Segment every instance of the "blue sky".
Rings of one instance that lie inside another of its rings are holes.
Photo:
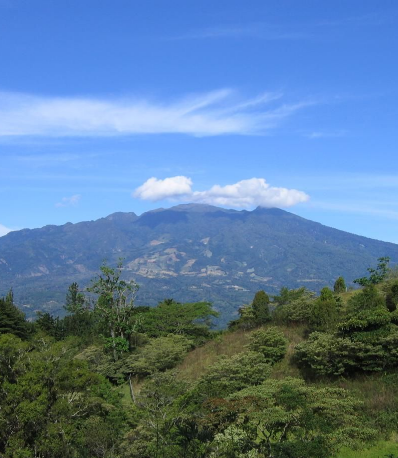
[[[262,206],[279,206],[307,218],[354,233],[398,243],[398,83],[398,5],[394,0],[355,1],[213,1],[35,0],[0,0],[0,235],[8,230],[96,219],[117,211],[133,211],[139,214],[150,209],[194,201],[241,209]]]

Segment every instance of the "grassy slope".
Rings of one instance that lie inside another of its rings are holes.
[[[230,356],[244,351],[252,331],[241,331],[227,332],[189,353],[184,360],[177,368],[181,377],[191,381],[196,380],[205,373],[208,367],[215,363],[220,356]],[[390,404],[392,397],[397,395],[395,387],[388,386],[379,374],[363,376],[352,379],[340,379],[333,384],[353,392],[356,396],[364,402],[366,407],[381,412]],[[293,327],[280,326],[289,341],[287,356],[273,367],[271,377],[279,379],[289,376],[300,377],[298,368],[290,364],[290,359],[294,351],[294,347],[303,340],[303,327]],[[357,451],[345,449],[339,454],[337,458],[384,458],[391,454],[398,456],[398,438],[393,438],[389,441],[380,441],[369,449]],[[347,292],[344,300],[348,299],[354,292]],[[317,384],[323,384],[320,380]],[[326,384],[331,385],[330,380]]]
[[[374,446],[370,448],[365,450],[355,451],[347,449],[343,449],[340,453],[337,458],[385,458],[391,455],[398,456],[398,443],[395,441],[380,441]]]

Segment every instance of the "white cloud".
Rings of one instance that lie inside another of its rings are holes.
[[[80,200],[81,199],[81,195],[77,194],[70,197],[63,197],[61,201],[61,202],[56,203],[55,206],[59,208],[62,207],[76,206]]]
[[[13,230],[1,224],[0,225],[0,237],[1,237],[12,231]]]
[[[309,197],[306,193],[297,190],[270,186],[264,178],[254,178],[240,181],[234,184],[224,186],[216,185],[212,186],[209,190],[201,191],[192,191],[192,181],[189,177],[179,176],[159,180],[155,178],[151,178],[133,192],[133,196],[145,200],[151,200],[153,201],[167,199],[188,202],[204,203],[214,205],[218,205],[236,208],[251,208],[256,206],[269,207],[289,207],[299,203],[309,201]]]
[[[192,195],[192,181],[190,178],[183,176],[175,176],[177,177],[172,177],[162,180],[152,177],[134,191],[133,196],[145,200],[156,201],[166,199]]]
[[[75,136],[112,136],[146,134],[177,133],[198,136],[211,136],[229,134],[249,135],[262,134],[277,127],[282,121],[313,102],[281,103],[282,94],[276,93],[261,94],[251,99],[242,99],[230,89],[224,89],[165,103],[153,102],[128,98],[120,99],[42,97],[0,92],[0,137],[43,136],[52,137]]]

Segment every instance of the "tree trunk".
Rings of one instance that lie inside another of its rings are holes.
[[[132,380],[131,379],[131,372],[129,375],[128,382],[129,380],[130,395],[133,402],[134,403],[136,403],[136,400],[133,388]]]
[[[111,327],[110,330],[112,339],[113,351],[114,361],[116,361],[118,360],[118,356],[116,347],[115,338],[115,332],[113,327]]]

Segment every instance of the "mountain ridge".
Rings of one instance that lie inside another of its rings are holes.
[[[223,322],[232,318],[239,306],[251,300],[256,290],[263,289],[274,295],[282,286],[297,287],[305,285],[317,292],[342,274],[348,282],[365,274],[367,266],[374,265],[378,257],[389,255],[393,263],[398,262],[398,245],[352,234],[311,221],[281,209],[259,207],[251,211],[226,209],[202,204],[184,204],[169,208],[154,210],[141,214],[117,212],[97,220],[16,231],[0,238],[0,292],[4,293],[12,286],[16,301],[29,316],[33,316],[36,310],[45,310],[62,314],[62,306],[68,285],[76,280],[83,288],[97,272],[104,258],[113,266],[121,256],[124,260],[123,277],[134,280],[141,286],[136,303],[153,305],[167,296],[183,302],[210,301],[224,314]]]

